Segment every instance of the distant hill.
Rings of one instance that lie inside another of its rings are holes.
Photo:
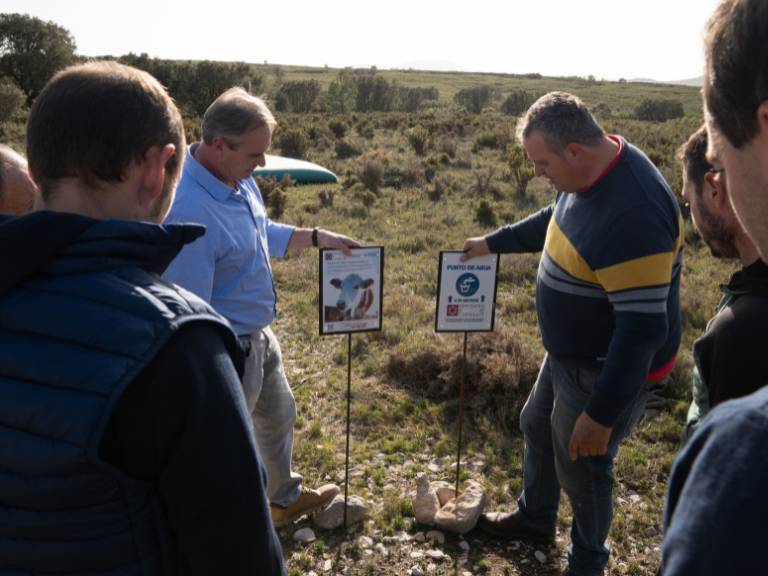
[[[464,68],[452,61],[444,60],[414,60],[405,62],[394,68],[399,69],[406,70],[441,71],[450,71],[461,72],[465,71]]]
[[[699,87],[703,86],[703,76],[699,76],[697,77],[679,80],[665,81],[661,81],[653,79],[645,78],[634,78],[629,80],[630,82],[647,83],[656,83],[673,85],[688,86]]]

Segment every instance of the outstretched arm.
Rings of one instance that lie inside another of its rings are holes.
[[[347,236],[322,229],[317,229],[317,247],[322,248],[328,248],[340,250],[344,255],[349,256],[350,253],[349,248],[353,248],[361,246],[359,242]],[[303,228],[296,228],[293,233],[288,243],[288,250],[298,250],[306,248],[313,247],[313,229]]]

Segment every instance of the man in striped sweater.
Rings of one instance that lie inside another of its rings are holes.
[[[613,461],[621,441],[630,433],[643,411],[647,386],[668,376],[674,364],[680,340],[679,289],[683,236],[679,205],[661,174],[641,151],[622,138],[605,133],[581,101],[568,93],[552,92],[536,101],[521,120],[519,135],[537,176],[546,177],[558,191],[554,203],[522,220],[485,236],[466,239],[464,260],[487,253],[542,252],[537,279],[537,314],[546,355],[536,382],[520,415],[525,441],[523,488],[516,512],[487,514],[480,518],[479,528],[501,538],[551,540],[554,536],[561,487],[570,498],[573,514],[568,574],[578,576],[603,574],[610,552],[606,542],[612,518]]]

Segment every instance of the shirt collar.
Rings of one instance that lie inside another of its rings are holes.
[[[194,158],[194,151],[200,143],[196,142],[189,145],[187,149],[184,170],[187,175],[191,177],[216,200],[223,203],[227,201],[232,195],[236,195],[237,191],[220,180],[199,162]]]

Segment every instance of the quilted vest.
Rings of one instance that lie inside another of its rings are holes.
[[[131,479],[99,458],[100,439],[122,393],[181,325],[194,320],[228,325],[201,300],[134,266],[114,271],[97,270],[55,275],[38,275],[0,296],[0,576],[23,574],[112,575],[164,575],[176,573],[175,555],[165,516],[154,484]]]

